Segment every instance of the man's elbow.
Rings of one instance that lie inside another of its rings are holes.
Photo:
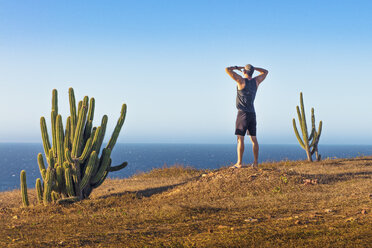
[[[226,67],[225,70],[228,74],[230,71],[230,67]]]

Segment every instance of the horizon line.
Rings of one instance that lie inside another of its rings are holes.
[[[144,144],[148,145],[155,144],[162,144],[167,145],[165,144],[180,145],[236,145],[236,143],[210,143],[198,142],[194,143],[186,142],[118,142],[115,144]],[[326,143],[324,144],[319,144],[319,146],[326,145],[331,145],[335,146],[340,145],[348,145],[355,146],[353,145],[362,146],[372,146],[372,142],[371,144],[350,143]],[[41,144],[42,146],[42,142],[19,142],[15,141],[11,142],[6,142],[0,141],[0,144]],[[298,145],[300,144],[294,143],[262,143],[259,145]],[[248,146],[249,145],[251,144],[250,142],[246,142]],[[102,143],[107,145],[107,142]]]

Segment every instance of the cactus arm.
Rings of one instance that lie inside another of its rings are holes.
[[[83,133],[84,140],[87,140],[91,135],[92,130],[92,126],[93,124],[91,120],[87,120],[84,130],[84,135]]]
[[[90,97],[86,96],[83,98],[82,105],[82,106],[86,106],[86,110],[88,111],[89,103],[89,98]],[[89,112],[87,112],[85,117],[87,117],[87,113]]]
[[[128,164],[127,162],[123,162],[122,164],[115,166],[110,166],[108,169],[109,172],[112,172],[120,170],[126,167]]]
[[[318,138],[319,140],[322,130],[322,121],[319,122],[318,133]]]
[[[86,106],[82,106],[82,110],[80,111],[78,121],[75,132],[74,139],[72,146],[72,149],[71,156],[74,158],[78,157],[79,148],[81,144],[82,134],[83,129],[86,116]]]
[[[71,144],[70,140],[70,137],[71,133],[70,135],[71,129],[70,131],[71,123],[71,117],[69,116],[66,121],[66,127],[64,137],[64,151],[66,148],[69,149],[71,148],[70,142]]]
[[[102,155],[100,159],[98,170],[92,177],[91,182],[91,184],[96,184],[103,176],[109,166],[111,151],[112,150],[108,148],[104,148],[102,152]]]
[[[94,148],[94,149],[97,153],[97,155],[100,151],[104,138],[106,130],[108,119],[107,115],[104,115],[101,122],[100,130],[98,139]]]
[[[45,156],[48,157],[49,155],[49,151],[51,148],[50,142],[49,140],[49,136],[47,131],[46,122],[44,117],[41,117],[40,119],[40,123],[42,138],[43,145]]]
[[[81,104],[81,107],[79,107],[78,116],[78,122],[76,128],[74,137],[74,141],[72,145],[72,150],[71,155],[74,159],[78,157],[79,155],[82,143],[83,133],[84,124],[86,119],[88,103],[88,97],[86,96]],[[74,161],[72,174],[75,188],[76,197],[77,196],[81,199],[83,199],[83,196],[82,191],[80,187],[81,179],[81,167],[78,161],[76,160]],[[80,106],[80,101],[79,104]]]
[[[86,121],[88,110],[89,99],[88,96],[85,96],[83,100],[83,104],[82,108],[83,112],[83,121],[81,129],[81,136],[80,143],[79,143],[77,156],[80,156],[84,147],[84,145],[86,142],[86,140],[84,138],[84,133],[86,125],[87,124]]]
[[[303,149],[306,150],[305,139],[304,129],[303,122],[303,117],[299,106],[296,106],[297,116],[298,114],[299,125],[301,129],[301,133],[303,138],[302,139],[300,138],[299,141],[301,146],[302,147],[301,143],[302,145],[303,143]],[[297,125],[296,128],[295,133],[297,129],[297,133],[298,132]],[[300,142],[301,139],[302,142]],[[297,134],[295,135],[297,136]],[[301,136],[298,136],[299,137]]]
[[[92,145],[93,143],[92,151],[96,151],[98,154],[99,152],[98,148],[101,137],[103,132],[102,131],[102,127],[100,126],[95,130]]]
[[[318,131],[315,131],[314,139],[313,144],[316,145],[318,144],[322,130],[322,121],[319,122]]]
[[[51,194],[51,198],[53,203],[54,203],[60,198],[58,193],[54,191],[52,191]]]
[[[54,170],[50,167],[48,167],[46,173],[46,179],[44,182],[43,202],[46,207],[52,200],[51,195],[53,183],[54,173],[53,174]]]
[[[302,113],[299,106],[296,106],[297,113],[299,121],[300,129],[301,127],[301,133],[303,137],[303,131],[304,127],[303,124]]]
[[[55,111],[57,115],[58,113],[58,93],[56,89],[53,89],[52,92],[52,111]]]
[[[95,99],[92,97],[90,100],[89,105],[89,109],[88,113],[87,120],[92,121],[93,121],[94,116],[95,104]]]
[[[109,172],[106,170],[103,174],[99,181],[94,184],[92,184],[90,190],[92,191],[93,188],[97,188],[98,187],[104,182],[107,177]],[[108,169],[111,165],[112,160],[110,158],[109,160]]]
[[[97,127],[93,127],[92,130],[90,137],[94,140],[95,134],[97,130]]]
[[[55,164],[55,162],[53,154],[53,150],[52,149],[49,151],[49,155],[48,164],[49,164],[48,168],[51,167],[49,168],[54,168]]]
[[[44,181],[45,179],[43,175],[42,171],[45,170],[45,165],[43,157],[41,153],[39,153],[37,157],[37,159],[39,167],[40,173],[43,179]]]
[[[37,199],[39,204],[43,204],[43,195],[42,186],[40,178],[38,178],[37,177],[35,186],[37,194]]]
[[[79,163],[84,163],[84,162],[88,157],[91,151],[93,145],[92,140],[92,138],[89,138],[81,155],[78,159],[79,161]]]
[[[302,122],[302,118],[299,106],[296,106],[296,109],[298,117],[299,123],[302,131],[302,124],[301,126]]]
[[[319,141],[322,129],[322,121],[320,121],[318,129],[318,132],[315,132],[316,136],[315,134],[313,145],[313,150],[312,148],[311,154],[315,154],[313,153],[317,152],[318,146]],[[318,161],[318,158],[317,159]]]
[[[311,156],[312,155],[314,154],[316,150],[316,146],[313,146],[310,152]]]
[[[21,190],[23,206],[26,207],[30,206],[29,205],[28,195],[27,191],[26,174],[25,170],[22,170],[20,174]]]
[[[301,91],[300,95],[300,99],[301,113],[301,124],[303,136],[304,143],[306,148],[308,149],[309,145],[308,133],[307,128],[306,118],[304,105],[303,100],[303,95]]]
[[[312,148],[311,153],[312,156],[316,151],[318,146],[317,147],[317,143],[316,142]]]
[[[297,138],[299,143],[300,143],[300,145],[304,150],[305,148],[305,146],[300,136],[297,128],[295,119],[293,117],[293,127]]]
[[[77,196],[81,199],[83,199],[82,192],[80,187],[81,181],[81,172],[80,165],[77,161],[73,164],[72,171],[72,179],[73,177],[74,188],[76,195]]]
[[[74,188],[73,184],[72,177],[71,169],[67,167],[66,169],[65,167],[65,179],[66,191],[67,195],[71,197],[71,196],[75,196]]]
[[[46,169],[43,169],[41,172],[41,173],[43,180],[44,181],[45,181],[46,175]]]
[[[62,120],[62,116],[60,115],[58,115],[56,121],[56,135],[57,153],[57,158],[58,164],[62,166],[64,161],[64,147],[63,143],[64,139],[64,134]]]
[[[52,135],[52,147],[51,147],[53,151],[53,156],[56,157],[57,157],[57,148],[56,150],[57,145],[56,130],[56,119],[57,115],[55,110],[54,109],[51,113],[51,119]]]
[[[311,140],[314,136],[314,132],[316,131],[315,126],[315,121],[314,108],[312,108],[311,111],[312,129],[311,134],[310,133],[309,140]]]
[[[84,190],[85,188],[89,183],[90,179],[92,175],[96,165],[97,165],[97,154],[94,150],[90,156],[88,163],[84,171],[83,175],[84,175],[81,181],[81,190]]]
[[[58,103],[57,90],[55,89],[53,89],[52,94],[52,105],[51,118],[52,136],[52,148],[54,156],[55,157],[57,157],[57,139],[56,124],[58,112]]]
[[[56,176],[57,182],[58,192],[63,193],[64,193],[64,180],[65,182],[64,175],[64,170],[63,165],[58,165],[56,168]]]
[[[78,104],[78,115],[79,117],[79,113],[80,113],[83,102],[81,101],[79,101]]]
[[[112,150],[115,145],[121,129],[124,123],[126,115],[127,109],[127,108],[126,104],[123,104],[122,107],[121,114],[116,126],[108,143],[106,147]]]
[[[76,105],[76,104],[74,92],[73,88],[69,88],[69,97],[70,111],[71,123],[70,128],[70,132],[71,138],[70,136],[71,143],[73,142],[75,130],[77,123]]]
[[[312,128],[311,133],[308,139],[310,142],[314,137],[314,135],[315,129],[313,129]]]
[[[301,117],[301,123],[300,121],[302,131],[303,141],[305,146],[305,150],[307,155],[308,161],[312,161],[312,158],[310,153],[309,138],[308,132],[307,129],[306,117],[304,104],[303,99],[303,95],[301,91],[300,95],[300,99]]]
[[[92,188],[96,188],[100,186],[104,181],[107,177],[108,175],[108,171],[105,171],[103,174],[103,175],[100,180],[96,183],[91,185]]]
[[[316,145],[316,147],[319,141],[322,129],[322,121],[320,121],[318,129],[318,133],[317,131],[314,131],[315,134],[313,142],[313,145]]]
[[[309,146],[311,148],[315,146],[313,145],[315,145],[317,141],[317,137],[318,135],[316,131],[314,131],[313,140],[312,138],[311,142]]]
[[[67,148],[65,150],[65,156],[66,160],[70,163],[74,163],[73,159],[72,159],[70,150]]]

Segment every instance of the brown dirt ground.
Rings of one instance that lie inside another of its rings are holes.
[[[25,208],[21,207],[20,191],[0,192],[0,247],[7,247],[372,247],[372,157],[359,157],[351,159],[339,159],[310,163],[303,161],[287,161],[261,164],[259,171],[250,168],[236,169],[223,168],[213,171],[204,171],[178,166],[154,170],[148,173],[143,173],[127,179],[109,179],[99,188],[94,191],[91,198],[71,205],[51,205],[47,207],[37,205],[34,190],[29,190],[29,196],[32,206]]]

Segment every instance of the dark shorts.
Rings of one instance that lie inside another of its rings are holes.
[[[256,114],[254,113],[246,112],[239,110],[237,115],[236,124],[235,135],[245,136],[246,133],[251,136],[256,136]],[[248,134],[247,132],[248,129]]]

